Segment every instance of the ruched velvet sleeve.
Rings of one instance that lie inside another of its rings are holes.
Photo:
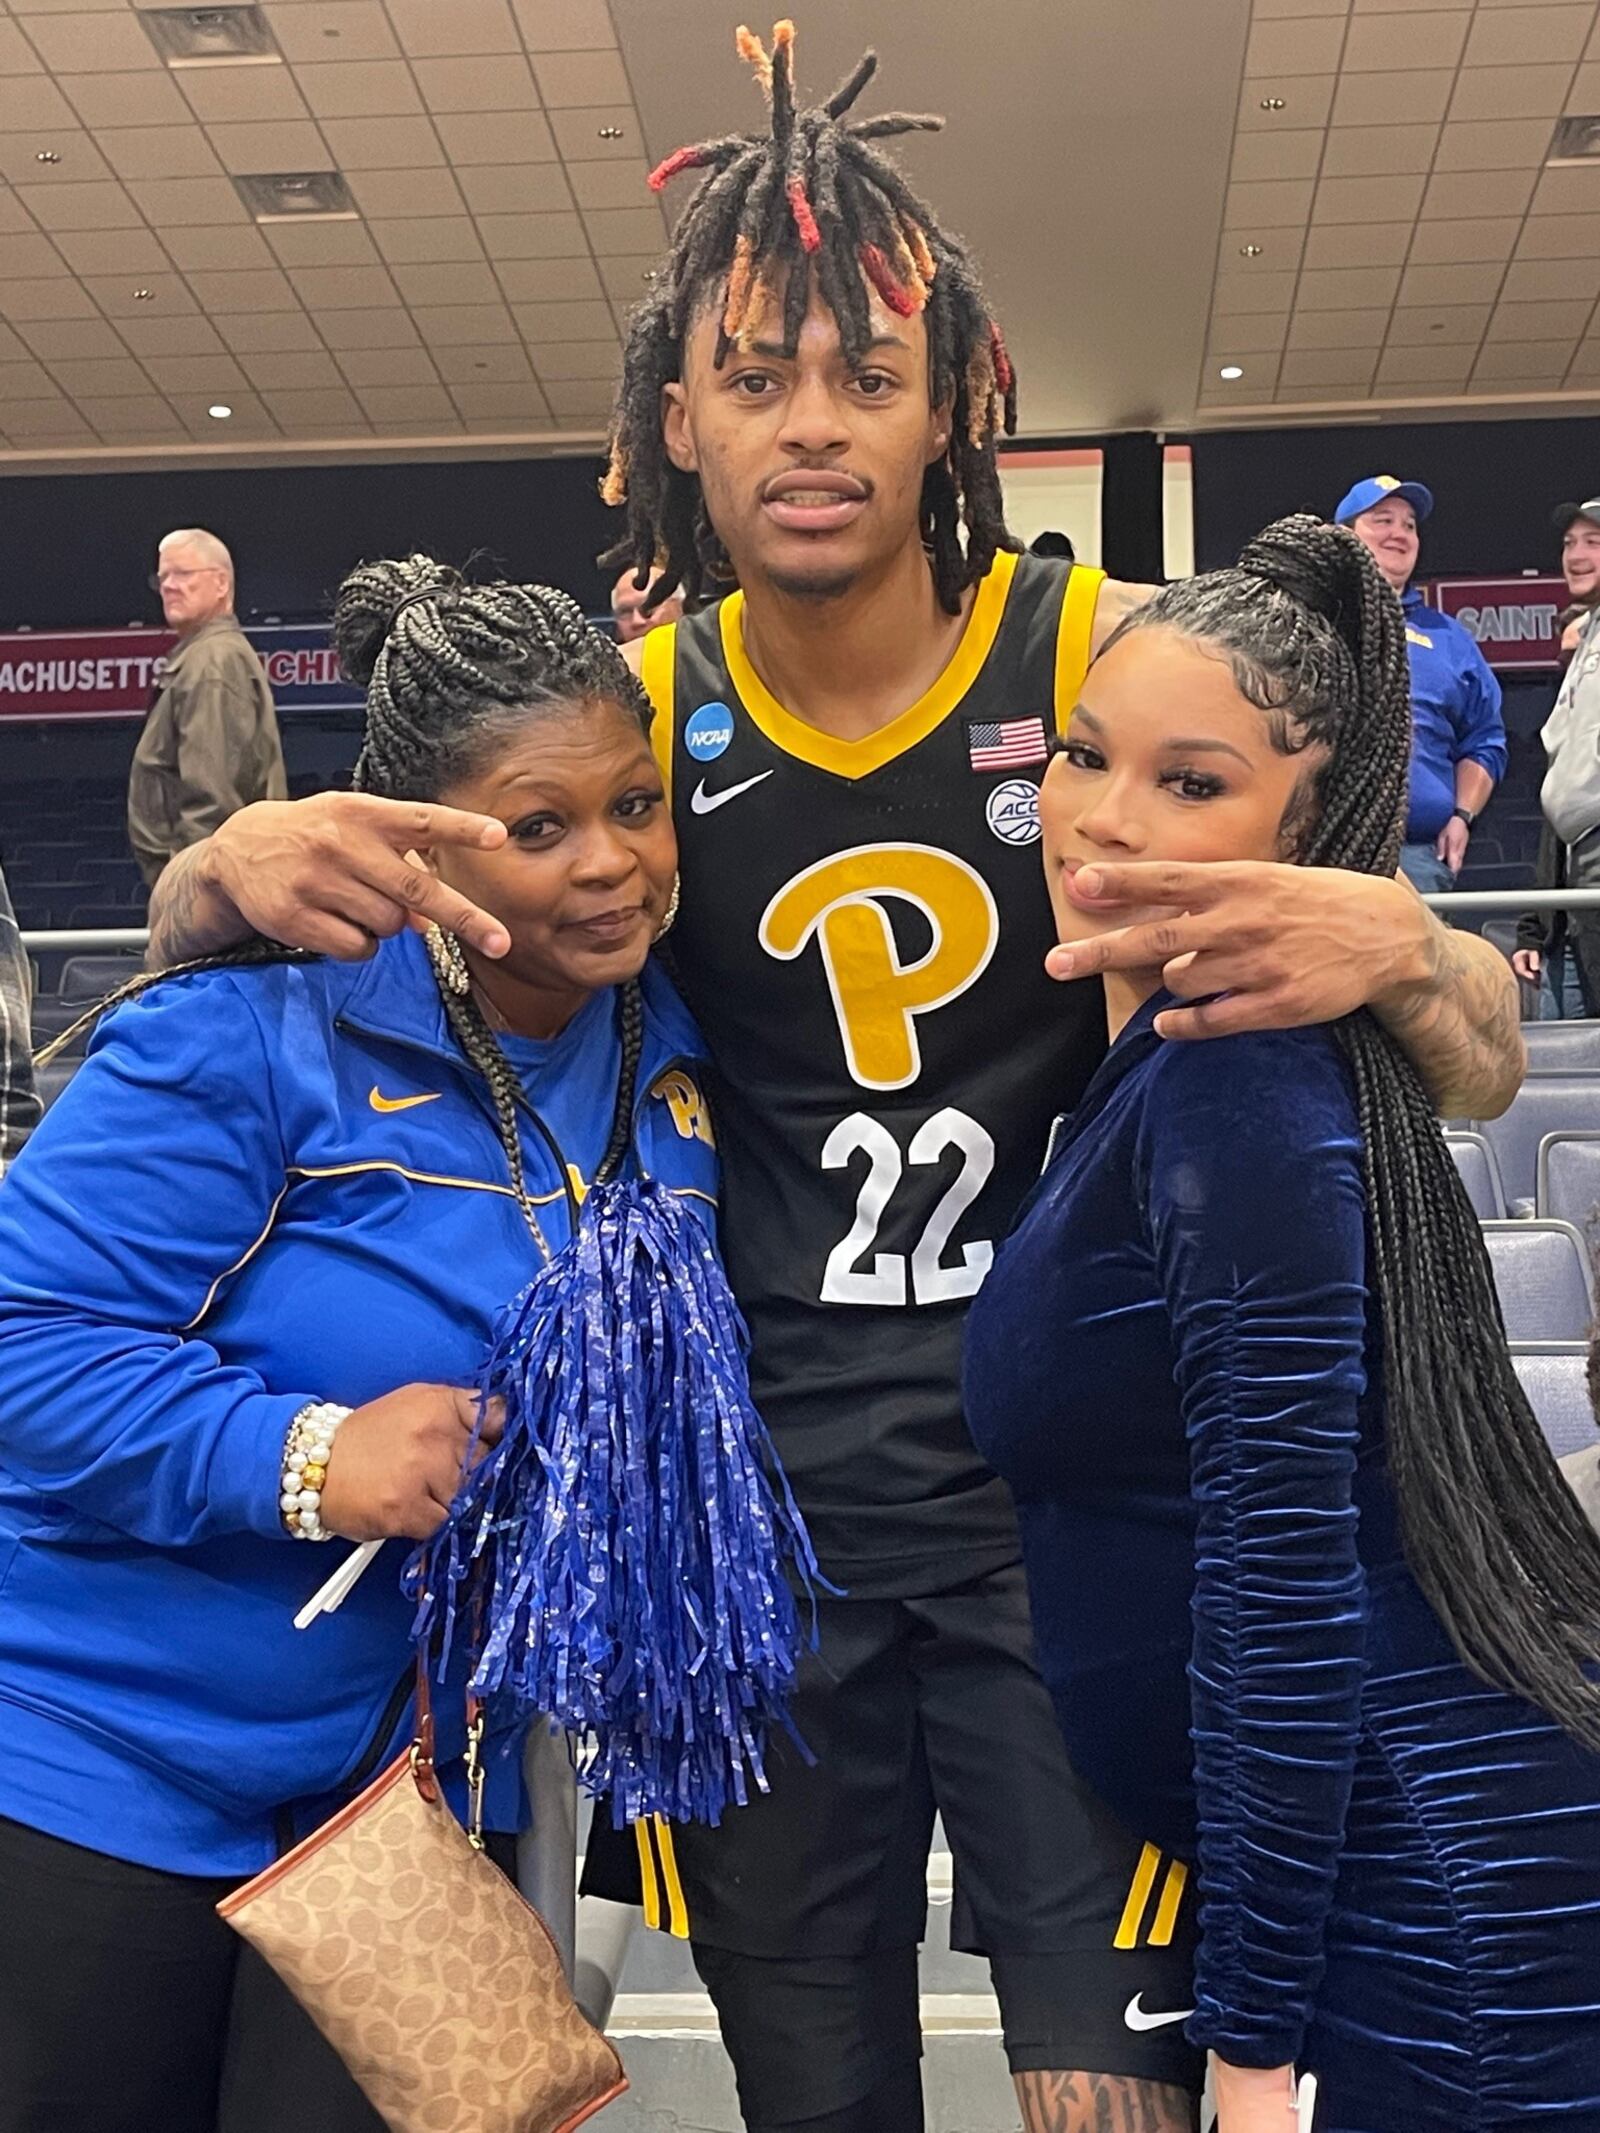
[[[1352,1501],[1359,1398],[1364,1386],[1364,1205],[1353,1101],[1334,1041],[1322,1031],[1253,1035],[1167,1049],[1153,1078],[1138,1151],[1150,1236],[1170,1314],[1197,1525],[1190,1684],[1199,1844],[1201,1940],[1190,2038],[1238,2066],[1275,2067],[1297,2057],[1322,1966],[1323,1933],[1341,1846],[1355,1754],[1365,1638],[1365,1595]]]

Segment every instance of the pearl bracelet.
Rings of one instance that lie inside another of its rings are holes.
[[[320,1402],[308,1405],[295,1416],[286,1439],[280,1485],[280,1510],[287,1533],[299,1540],[324,1541],[335,1537],[320,1521],[321,1494],[337,1431],[352,1410],[334,1403]]]

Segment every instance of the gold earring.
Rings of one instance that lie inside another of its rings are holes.
[[[470,992],[470,974],[459,940],[436,925],[430,925],[425,932],[425,942],[438,982],[449,994],[464,999]]]
[[[680,878],[675,875],[669,900],[665,913],[654,937],[654,942],[658,942],[670,931],[678,915],[680,895]]]

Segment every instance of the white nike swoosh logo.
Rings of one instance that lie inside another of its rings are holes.
[[[1141,2033],[1155,2030],[1186,2020],[1196,2011],[1192,2008],[1176,2010],[1157,2014],[1144,2012],[1141,2004],[1142,1994],[1131,1999],[1125,2011],[1124,2020],[1130,2031]]]
[[[702,778],[691,796],[690,804],[692,812],[697,815],[706,815],[762,782],[775,773],[770,769],[713,794],[707,792]]]

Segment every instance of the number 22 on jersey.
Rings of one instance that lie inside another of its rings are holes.
[[[965,861],[931,846],[903,844],[863,846],[831,855],[792,878],[769,902],[758,932],[764,950],[781,960],[793,960],[815,942],[822,959],[850,1074],[862,1088],[889,1091],[914,1085],[922,1069],[916,1019],[950,1003],[976,983],[993,955],[999,932],[998,912],[987,882]],[[829,1253],[819,1294],[824,1302],[884,1306],[952,1301],[975,1294],[994,1257],[991,1241],[967,1243],[953,1263],[943,1257],[956,1225],[988,1181],[996,1156],[991,1136],[967,1114],[948,1106],[922,1123],[904,1154],[887,1125],[860,1110],[840,1121],[827,1138],[821,1157],[823,1169],[844,1169],[858,1153],[869,1157],[852,1227]],[[960,1171],[932,1208],[910,1256],[874,1250],[880,1223],[907,1169],[936,1165],[953,1148],[963,1157]],[[886,902],[898,898],[920,912],[932,933],[927,952],[907,963],[900,959]]]

